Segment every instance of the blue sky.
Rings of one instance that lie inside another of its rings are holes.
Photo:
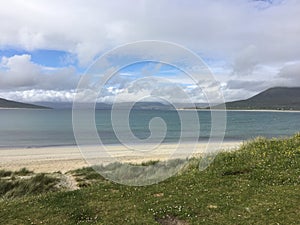
[[[88,5],[85,1],[23,1],[13,0],[3,3],[0,9],[0,97],[27,102],[38,101],[72,101],[79,80],[98,57],[117,46],[141,40],[155,40],[171,42],[185,47],[201,57],[214,74],[216,81],[207,84],[213,91],[221,91],[227,101],[246,98],[272,86],[300,86],[300,47],[298,43],[300,34],[300,2],[296,0],[272,0],[267,1],[233,0],[213,1],[205,0],[184,2],[164,0],[157,2],[146,0],[136,3],[135,7],[130,7],[129,1],[89,1]],[[185,101],[176,99],[176,95],[169,86],[164,90],[158,90],[151,79],[142,85],[133,85],[134,80],[141,78],[141,75],[155,73],[154,76],[168,78],[176,85],[181,85],[194,101],[202,101],[203,96],[192,89],[195,85],[178,69],[164,65],[155,70],[146,63],[132,65],[122,70],[115,79],[114,86],[107,86],[106,96],[98,100],[109,101],[111,96],[122,95],[122,99],[135,101],[135,96],[149,95],[154,92],[164,94],[176,101]],[[127,57],[132,57],[130,51]]]
[[[47,67],[62,67],[70,65],[76,66],[79,71],[83,69],[82,68],[78,66],[76,56],[68,52],[59,50],[35,49],[37,50],[30,51],[22,49],[15,49],[12,47],[10,47],[6,49],[1,49],[0,52],[1,57],[11,57],[15,55],[25,55],[23,54],[31,55],[31,61],[36,64]]]

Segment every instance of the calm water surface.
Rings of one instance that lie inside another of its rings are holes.
[[[55,110],[3,109],[0,112],[0,147],[32,147],[51,146],[72,145],[76,144],[73,133],[72,122],[72,110]],[[240,140],[246,140],[257,136],[274,137],[288,136],[300,132],[300,112],[265,112],[227,111],[227,126],[225,136],[225,141]],[[133,134],[142,139],[149,137],[150,133],[149,126],[149,121],[155,117],[161,117],[165,122],[167,126],[167,132],[163,142],[178,142],[181,132],[181,126],[179,117],[177,111],[141,110],[132,110],[130,116],[129,123]],[[98,133],[102,141],[107,144],[115,144],[119,143],[112,128],[109,110],[97,110],[95,116]],[[210,134],[210,120],[211,116],[209,111],[198,111],[200,123],[200,133],[199,140],[207,140]],[[183,113],[191,113],[187,111]]]

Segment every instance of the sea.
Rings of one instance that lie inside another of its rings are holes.
[[[0,148],[15,148],[20,147],[25,148],[55,146],[71,146],[76,145],[72,123],[72,110],[66,109],[36,110],[37,109],[0,109]],[[293,135],[300,131],[300,112],[276,111],[226,111],[226,127],[224,135],[224,141],[244,141],[252,139],[258,136],[270,138],[275,137],[285,137]],[[144,110],[141,109],[137,110],[131,110],[128,122],[132,133],[138,138],[142,140],[148,138],[151,134],[149,127],[149,123],[152,118],[161,118],[165,122],[167,129],[162,141],[167,143],[171,142],[175,143],[179,141],[182,134],[182,126],[178,112],[175,110]],[[119,144],[120,142],[113,129],[110,110],[95,110],[95,124],[99,137],[104,144],[111,145]],[[211,111],[197,111],[199,122],[199,135],[198,140],[206,142],[209,138],[211,134]],[[187,114],[192,112],[187,111],[179,112]],[[122,117],[122,112],[118,115]],[[125,120],[126,118],[120,118]]]

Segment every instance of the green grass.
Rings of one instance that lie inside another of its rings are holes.
[[[100,180],[104,181],[105,179],[97,172],[91,167],[85,167],[83,168],[67,172],[70,174],[74,176],[77,183],[77,186],[81,187],[79,188],[91,186],[94,183],[99,181]]]
[[[158,184],[141,187],[126,186],[110,182],[97,175],[90,167],[70,172],[76,177],[86,181],[93,181],[90,185],[75,191],[64,191],[43,193],[36,196],[27,196],[11,199],[3,199],[0,203],[0,224],[150,224],[190,224],[300,224],[300,134],[293,137],[285,139],[270,139],[258,138],[243,145],[238,151],[219,154],[211,165],[205,171],[199,171],[199,163],[202,159],[191,159],[189,165],[176,175]],[[148,165],[158,165],[159,161]],[[118,165],[119,167],[126,168],[126,165]],[[109,165],[113,168],[117,165]]]
[[[0,171],[1,174],[0,179],[0,197],[5,199],[9,199],[19,197],[23,197],[29,195],[35,195],[57,190],[55,186],[59,180],[52,176],[41,173],[42,174],[36,174],[24,168],[16,172],[8,171]]]
[[[8,177],[16,175],[19,176],[24,176],[32,174],[33,172],[26,169],[27,168],[23,168],[18,171],[12,172],[14,171],[0,170],[0,178]]]

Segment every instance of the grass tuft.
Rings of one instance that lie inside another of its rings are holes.
[[[15,172],[10,173],[11,177],[7,176],[5,178],[7,179],[0,179],[0,196],[5,198],[9,198],[22,197],[28,195],[35,195],[52,191],[56,190],[55,186],[59,180],[52,176],[44,174],[33,174],[32,172],[25,169]],[[28,177],[23,177],[26,176]]]
[[[12,171],[0,170],[0,178],[7,177],[11,176],[13,172]]]
[[[31,171],[25,168],[23,168],[18,171],[14,172],[14,175],[21,176],[26,176],[34,173],[32,172],[34,171]]]

